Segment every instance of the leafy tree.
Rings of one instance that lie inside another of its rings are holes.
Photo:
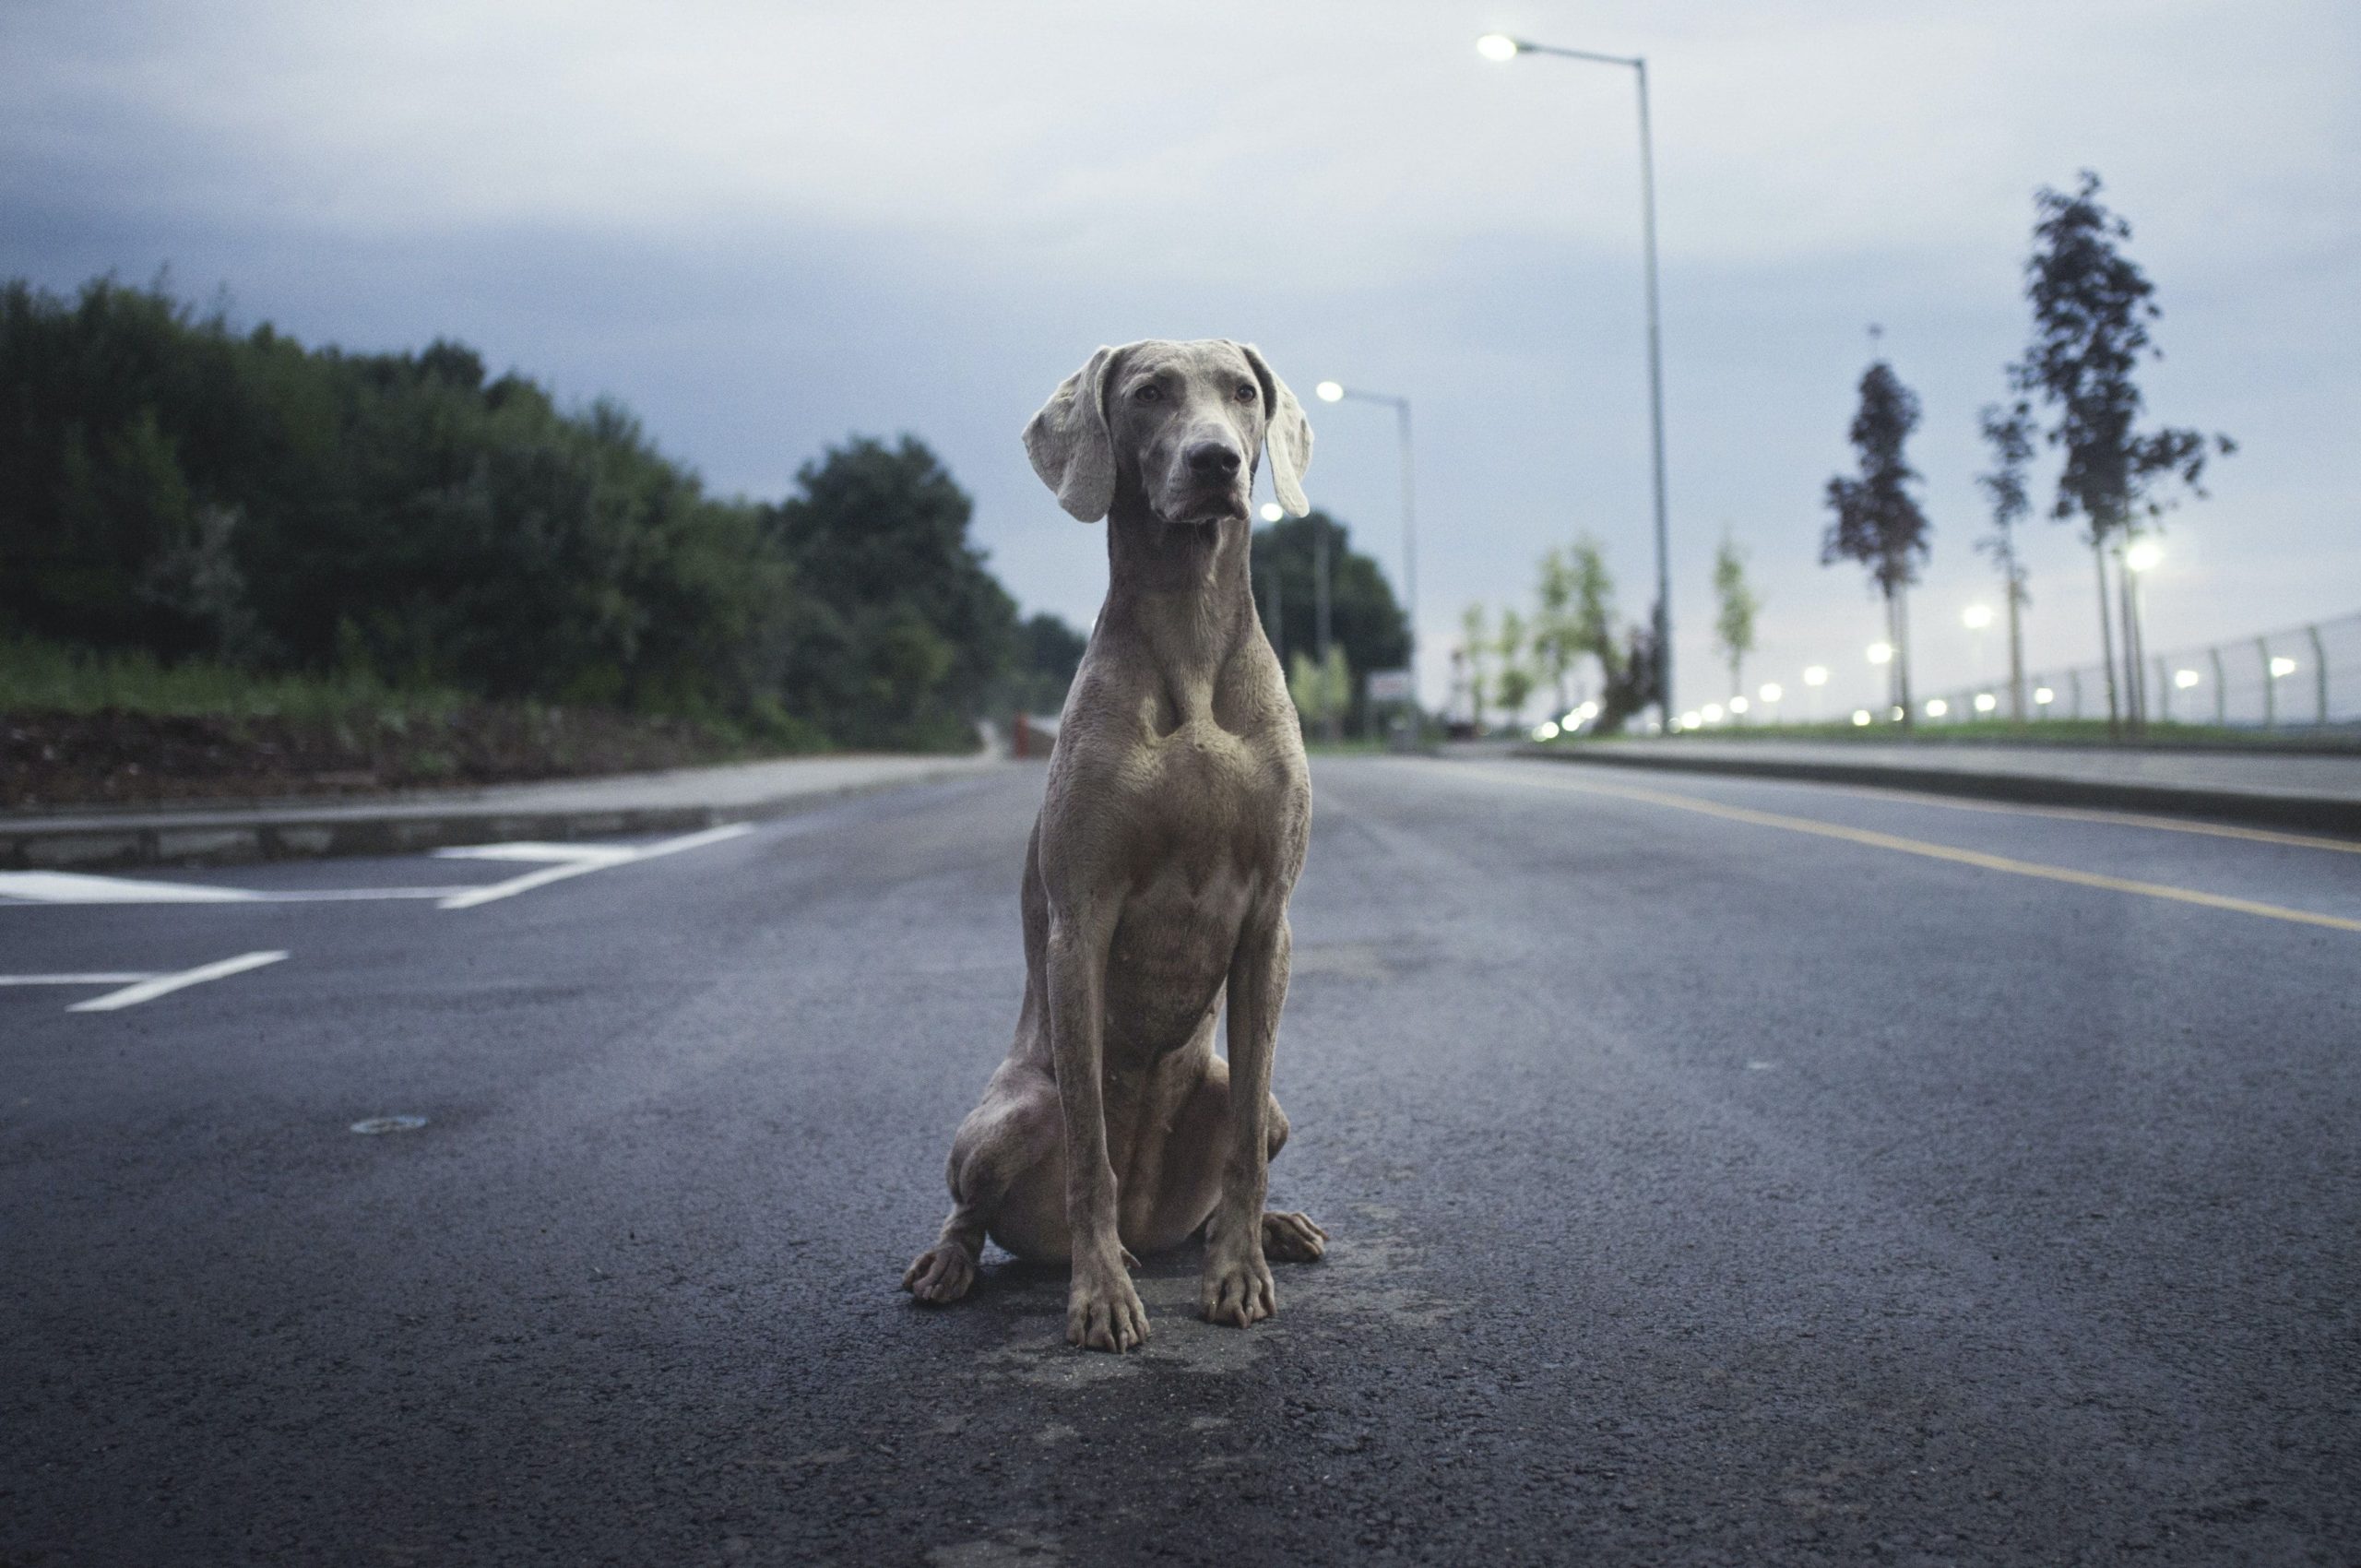
[[[1595,723],[1596,732],[1610,734],[1619,731],[1631,718],[1658,702],[1661,691],[1661,669],[1654,636],[1649,628],[1635,624],[1627,628],[1622,647],[1608,666],[1601,698],[1601,711]]]
[[[965,744],[989,684],[1007,663],[1017,643],[1014,605],[967,538],[973,504],[927,447],[907,434],[894,447],[860,436],[798,470],[797,493],[768,512],[767,523],[813,604],[787,651],[786,698],[789,711],[811,718],[831,735],[862,745],[954,746]]]
[[[1059,713],[1088,642],[1086,636],[1052,613],[1038,612],[1016,627],[1014,658],[1003,689],[993,706],[997,709],[1039,714]]]
[[[1534,672],[1527,659],[1528,627],[1522,614],[1513,607],[1501,612],[1496,649],[1500,661],[1496,689],[1499,701],[1510,724],[1519,723],[1535,683]]]
[[[1364,677],[1373,671],[1403,668],[1409,657],[1408,621],[1377,562],[1351,548],[1349,527],[1318,509],[1254,530],[1250,568],[1259,596],[1267,607],[1275,600],[1277,624],[1270,628],[1275,647],[1292,651],[1317,648],[1316,554],[1319,531],[1326,529],[1330,561],[1330,623],[1333,649],[1341,649],[1347,668],[1348,703],[1334,714],[1358,731],[1368,725]]]
[[[1869,365],[1859,385],[1860,404],[1847,434],[1859,460],[1859,477],[1835,476],[1827,483],[1826,505],[1835,517],[1823,540],[1821,564],[1846,558],[1865,564],[1884,601],[1892,659],[1893,700],[1906,727],[1911,721],[1906,604],[1906,590],[1928,553],[1928,522],[1910,490],[1919,477],[1905,460],[1904,443],[1920,420],[1919,401],[1881,359]]]
[[[2008,616],[2011,708],[2011,719],[2022,723],[2025,716],[2021,609],[2029,601],[2026,570],[2013,529],[2031,509],[2025,469],[2033,455],[2033,426],[2029,406],[2021,401],[2009,410],[1989,404],[1979,412],[1979,431],[1993,453],[1993,467],[1976,479],[1990,505],[1995,530],[1977,540],[1975,548],[1991,557],[2002,575]]]
[[[1742,660],[1755,647],[1755,620],[1761,602],[1745,576],[1745,555],[1726,534],[1716,551],[1713,579],[1717,609],[1714,624],[1717,646],[1729,664],[1732,692],[1743,694]]]
[[[1315,660],[1310,654],[1299,651],[1293,656],[1288,679],[1289,692],[1307,733],[1315,729],[1330,732],[1353,700],[1353,680],[1341,644],[1332,644],[1325,661]]]
[[[2141,359],[2162,357],[2150,337],[2149,324],[2162,316],[2151,280],[2119,248],[2132,233],[2128,222],[2100,203],[2100,177],[2086,169],[2070,195],[2045,187],[2036,194],[2035,249],[2026,264],[2027,296],[2033,309],[2034,335],[2023,359],[2009,367],[2012,386],[2055,411],[2057,422],[2042,434],[2065,455],[2051,516],[2058,520],[2082,517],[2098,575],[2102,643],[2106,654],[2110,724],[2118,719],[2116,640],[2109,624],[2106,557],[2111,544],[2118,553],[2137,529],[2163,516],[2180,487],[2201,497],[2209,458],[2236,451],[2230,438],[2183,428],[2136,429],[2144,403],[2133,377]],[[2124,618],[2123,670],[2133,716],[2139,714],[2137,629],[2129,613]],[[2126,611],[2132,609],[2129,581],[2120,584]]]
[[[1470,717],[1474,729],[1480,732],[1484,728],[1489,691],[1489,661],[1495,647],[1488,635],[1486,611],[1481,603],[1469,603],[1462,612],[1462,644],[1456,654],[1462,662],[1470,706]]]

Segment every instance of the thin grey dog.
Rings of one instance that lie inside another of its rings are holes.
[[[1259,455],[1267,445],[1278,501],[1300,517],[1312,435],[1299,401],[1251,344],[1157,341],[1100,349],[1058,388],[1023,433],[1033,468],[1075,518],[1109,521],[1109,588],[1064,707],[1044,800],[1028,848],[1021,896],[1027,980],[1013,1048],[955,1137],[947,1174],[955,1204],[936,1243],[913,1261],[902,1282],[921,1302],[951,1303],[969,1290],[986,1235],[1023,1259],[1072,1262],[1066,1335],[1071,1344],[1121,1352],[1149,1336],[1147,1315],[1127,1273],[1136,1257],[1205,1233],[1201,1306],[1208,1320],[1245,1327],[1276,1310],[1269,1261],[1320,1258],[1327,1233],[1302,1213],[1265,1212],[1268,1162],[1287,1141],[1289,1123],[1269,1090],[1276,1028],[1290,972],[1288,899],[1305,858],[1311,799],[1299,722],[1276,658],[1260,627],[1250,583],[1250,496]],[[1214,1053],[1216,1018],[1228,996],[1228,1062]]]

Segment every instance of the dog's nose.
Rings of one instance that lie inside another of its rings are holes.
[[[1192,473],[1202,476],[1235,476],[1240,466],[1241,458],[1235,447],[1222,441],[1204,441],[1190,445],[1184,457]]]

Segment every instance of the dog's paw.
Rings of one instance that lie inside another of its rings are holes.
[[[1087,1348],[1123,1352],[1143,1344],[1149,1336],[1146,1311],[1122,1267],[1086,1270],[1077,1264],[1070,1290],[1066,1336],[1071,1345]]]
[[[1316,1261],[1323,1255],[1328,1234],[1319,1224],[1302,1212],[1268,1211],[1262,1216],[1261,1229],[1264,1251],[1268,1261],[1293,1263]]]
[[[1244,1327],[1275,1313],[1275,1293],[1270,1271],[1260,1247],[1230,1253],[1226,1250],[1209,1253],[1201,1283],[1201,1310],[1209,1322]]]
[[[902,1287],[922,1303],[948,1304],[961,1299],[968,1291],[975,1276],[975,1260],[966,1249],[955,1242],[943,1241],[917,1256],[903,1277]]]

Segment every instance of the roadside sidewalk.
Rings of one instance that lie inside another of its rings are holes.
[[[168,808],[85,808],[52,813],[0,813],[0,869],[103,868],[159,864],[214,864],[334,855],[401,853],[448,845],[512,839],[557,839],[682,830],[785,814],[842,796],[941,778],[982,774],[1013,765],[989,752],[967,756],[866,755],[804,757],[587,779],[568,779],[460,790],[410,791],[362,800],[177,804]]]
[[[1518,748],[1519,754],[1571,763],[1836,782],[2033,802],[2139,811],[2316,829],[2361,837],[2361,756],[2124,748],[1940,743],[1900,744],[1766,741],[1721,742],[1681,739],[1607,741]]]

